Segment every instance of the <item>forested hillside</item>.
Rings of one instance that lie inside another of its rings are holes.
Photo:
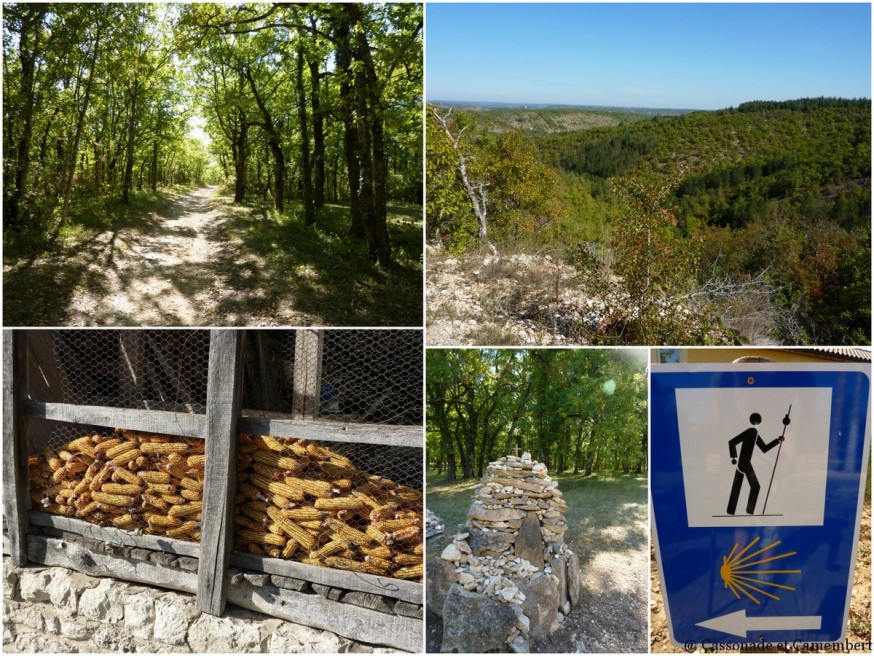
[[[4,157],[3,225],[7,279],[14,297],[23,262],[31,267],[36,257],[61,257],[66,245],[113,230],[128,229],[140,236],[151,230],[148,216],[193,187],[217,184],[238,205],[256,208],[263,218],[244,227],[224,225],[242,241],[259,242],[265,232],[293,232],[300,226],[324,231],[321,248],[354,271],[358,260],[401,265],[415,277],[420,254],[406,235],[406,219],[392,219],[421,201],[422,5],[138,4],[20,3],[4,5],[3,145]],[[291,246],[272,236],[273,252],[259,254],[281,259]]]
[[[429,128],[436,141],[429,151],[429,189],[438,193],[429,205],[429,234],[455,250],[477,244],[478,226],[457,170],[457,154],[465,152],[470,162],[469,177],[488,190],[490,237],[501,250],[564,245],[564,258],[582,271],[580,284],[601,296],[616,288],[639,310],[583,338],[610,342],[643,339],[642,330],[668,341],[773,341],[785,343],[866,343],[870,341],[870,164],[871,160],[870,101],[819,98],[784,102],[749,102],[728,110],[655,117],[622,125],[542,135],[507,131],[493,135],[479,112],[450,115],[447,131],[439,120],[447,110],[432,111]],[[665,311],[679,304],[693,311],[695,322],[683,319],[684,312]],[[651,327],[644,326],[647,307],[654,308]],[[456,149],[447,135],[463,135]],[[619,302],[610,308],[623,315]],[[666,312],[677,318],[663,321]]]
[[[448,479],[481,477],[487,463],[510,453],[529,451],[536,460],[544,462],[552,473],[572,472],[590,474],[594,471],[642,473],[647,465],[646,400],[646,361],[645,351],[597,349],[518,350],[432,349],[427,352],[427,449],[430,469]]]

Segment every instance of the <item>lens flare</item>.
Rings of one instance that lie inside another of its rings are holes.
[[[738,553],[739,544],[735,544],[729,556],[723,556],[720,574],[726,588],[730,590],[736,598],[741,599],[741,593],[757,604],[761,604],[761,599],[756,595],[763,595],[776,600],[780,599],[777,595],[758,586],[794,591],[794,587],[766,580],[768,576],[783,574],[800,574],[802,570],[794,569],[779,570],[763,569],[752,569],[756,566],[797,555],[795,551],[785,553],[757,559],[757,557],[780,545],[780,541],[774,542],[754,552],[746,553],[760,541],[758,536]]]

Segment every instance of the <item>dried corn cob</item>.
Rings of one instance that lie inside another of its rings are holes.
[[[147,489],[151,492],[155,494],[168,495],[172,495],[176,494],[177,490],[176,486],[170,484],[152,483],[147,483]]]
[[[391,539],[396,542],[411,541],[416,540],[421,541],[422,537],[422,531],[421,527],[415,526],[406,528],[390,533]]]
[[[101,453],[105,453],[109,450],[121,444],[123,440],[116,438],[107,439],[96,444],[94,448],[95,451]]]
[[[373,546],[361,546],[360,548],[361,552],[368,556],[372,556],[386,560],[391,559],[393,555],[393,551],[389,548],[383,545],[377,545]]]
[[[105,483],[101,488],[101,492],[108,494],[121,495],[136,495],[142,493],[142,488],[138,485],[111,483]]]
[[[139,444],[135,442],[120,442],[119,444],[110,448],[105,451],[106,457],[109,461],[128,451],[137,450]]]
[[[334,568],[364,573],[379,575],[384,574],[386,571],[370,563],[356,561],[347,558],[335,557],[328,557],[324,559],[325,564]]]
[[[182,453],[189,450],[189,445],[183,442],[145,442],[140,445],[140,451],[145,454],[157,454],[161,455],[173,453]]]
[[[348,543],[342,540],[334,539],[314,551],[310,552],[309,557],[312,558],[319,558],[334,555],[346,550],[348,547]]]
[[[114,465],[120,465],[127,466],[131,462],[135,462],[140,457],[141,453],[138,449],[131,449],[123,452],[110,460],[110,463]],[[137,463],[140,467],[139,463]]]
[[[394,556],[394,562],[399,565],[413,565],[422,564],[423,560],[422,555],[409,554],[405,554],[401,553]]]
[[[192,478],[185,477],[180,480],[180,486],[183,488],[199,492],[202,492],[204,485],[203,481],[196,480]]]
[[[418,518],[408,518],[406,519],[402,519],[386,520],[374,522],[378,529],[384,532],[388,532],[397,531],[411,527],[417,527],[421,526],[421,520]]]
[[[336,497],[334,498],[317,498],[314,504],[315,508],[321,510],[356,510],[365,506],[364,501],[353,497]]]
[[[259,475],[254,475],[250,477],[251,483],[260,488],[274,494],[278,494],[289,499],[296,500],[302,500],[304,497],[301,491],[291,487],[286,484],[269,480]]]
[[[424,575],[424,565],[420,564],[407,567],[402,567],[395,570],[392,574],[395,577],[404,579],[419,578]]]
[[[125,482],[132,485],[140,485],[142,481],[138,478],[136,474],[123,467],[115,467],[112,474],[112,479],[117,482]]]
[[[205,466],[205,455],[201,454],[197,455],[193,455],[188,457],[186,461],[187,466],[191,468],[196,468],[203,469]]]
[[[126,507],[131,506],[133,502],[133,498],[129,495],[117,494],[111,494],[98,491],[92,491],[92,497],[94,500],[107,505]]]
[[[200,521],[185,521],[182,525],[172,528],[168,528],[165,534],[167,537],[179,539],[191,534],[199,529],[200,525]]]
[[[157,495],[147,493],[143,495],[144,507],[150,507],[166,512],[170,509],[170,504]]]
[[[165,472],[150,470],[139,470],[135,476],[148,483],[165,484],[170,483],[171,477],[169,473]]]
[[[182,522],[179,518],[155,513],[146,513],[145,518],[150,527],[154,529],[159,527],[168,528],[178,527],[181,526]]]
[[[243,530],[237,532],[240,538],[248,542],[263,545],[285,546],[286,542],[286,537],[267,532],[259,532],[243,529]]]
[[[325,481],[320,481],[305,479],[294,477],[284,477],[285,485],[300,491],[311,496],[323,498],[330,497],[333,493],[333,489],[330,483]]]
[[[296,540],[289,538],[286,543],[286,544],[281,553],[281,556],[286,559],[291,557],[299,546]]]
[[[320,520],[327,516],[325,512],[312,507],[297,507],[284,510],[280,511],[283,516],[293,520]]]
[[[374,540],[371,536],[351,527],[339,520],[332,518],[328,518],[325,522],[327,526],[331,528],[336,533],[346,540],[358,545],[365,545],[370,543]]]
[[[365,558],[365,562],[369,563],[386,571],[392,568],[394,565],[392,561],[375,556],[371,555],[367,555]]]
[[[256,450],[252,455],[252,459],[258,463],[270,466],[280,470],[284,470],[297,473],[302,470],[302,466],[300,462],[289,456],[284,456],[273,451]]]
[[[169,516],[182,517],[194,514],[199,514],[202,510],[202,502],[191,502],[186,504],[171,507],[168,513]]]
[[[317,541],[311,534],[291,520],[283,517],[280,511],[269,506],[266,511],[271,520],[282,528],[283,531],[301,545],[306,551],[312,551],[316,549]]]
[[[120,528],[124,528],[134,524],[134,517],[130,514],[124,514],[113,518],[112,523],[115,527]]]
[[[183,489],[179,491],[179,495],[183,497],[184,499],[194,501],[200,501],[202,498],[202,493],[197,491],[187,489]]]

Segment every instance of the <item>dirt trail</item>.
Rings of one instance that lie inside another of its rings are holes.
[[[144,234],[117,232],[102,233],[96,240],[102,244],[102,256],[90,264],[91,272],[99,275],[101,285],[78,289],[70,300],[68,325],[233,325],[244,323],[254,326],[271,322],[261,317],[242,314],[216,314],[216,308],[224,301],[237,296],[242,300],[255,292],[247,289],[234,289],[228,283],[228,264],[234,260],[233,246],[221,234],[221,225],[227,218],[224,209],[215,197],[217,190],[214,186],[195,190],[175,200],[158,215],[153,215],[151,224]]]

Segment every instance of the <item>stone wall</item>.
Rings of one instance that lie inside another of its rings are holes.
[[[18,569],[11,567],[9,558],[3,557],[3,564],[3,651],[8,652],[45,652],[68,653],[82,652],[195,653],[237,652],[254,653],[283,653],[396,652],[387,648],[376,648],[322,631],[230,606],[221,618],[198,613],[193,595],[123,582],[115,579],[94,577],[60,567],[30,566]]]

